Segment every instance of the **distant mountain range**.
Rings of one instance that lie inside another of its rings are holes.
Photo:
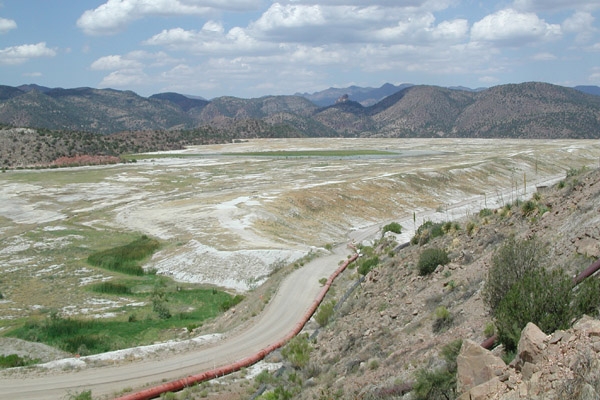
[[[296,95],[304,97],[316,104],[323,107],[335,104],[341,97],[346,96],[350,99],[357,102],[366,107],[373,105],[389,96],[414,85],[408,83],[397,85],[387,83],[378,88],[353,86],[345,88],[331,88],[310,94],[308,93],[296,93]],[[486,88],[471,89],[467,87],[457,86],[455,87],[449,87],[449,89],[468,91],[475,92],[485,90]]]
[[[600,88],[596,86],[581,86],[570,88],[539,82],[529,82],[487,88],[471,89],[460,87],[447,88],[435,86],[403,84],[398,86],[386,84],[378,88],[331,88],[318,93],[287,96],[268,96],[251,99],[221,97],[210,100],[174,93],[159,93],[146,98],[129,91],[85,88],[66,89],[27,85],[16,87],[0,86],[0,123],[12,126],[88,132],[102,134],[122,132],[190,130],[205,127],[231,133],[232,138],[293,136],[300,137],[421,137],[600,138]]]

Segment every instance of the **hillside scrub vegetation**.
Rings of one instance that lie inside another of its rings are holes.
[[[450,261],[447,251],[439,248],[428,248],[423,251],[420,256],[418,261],[417,268],[421,276],[427,275],[432,273],[440,265],[447,265]]]
[[[310,380],[316,387],[304,387],[294,398],[336,398],[367,399],[401,398],[409,392],[414,399],[454,399],[458,398],[456,359],[461,341],[450,343],[457,338],[467,338],[479,343],[497,333],[504,345],[504,357],[509,358],[524,326],[529,322],[534,322],[550,335],[554,330],[568,328],[574,319],[583,314],[597,315],[599,307],[600,279],[589,279],[574,288],[571,273],[589,265],[590,257],[574,254],[571,238],[558,218],[573,214],[569,196],[580,195],[586,187],[590,197],[578,198],[578,205],[594,215],[598,205],[592,200],[593,192],[588,189],[600,180],[600,173],[596,173],[594,180],[578,175],[567,178],[564,184],[534,195],[529,206],[521,207],[527,202],[520,199],[497,209],[486,209],[460,222],[473,224],[470,230],[455,229],[456,224],[425,222],[420,232],[427,240],[426,249],[417,237],[412,246],[390,253],[386,244],[377,241],[370,246],[361,246],[364,260],[380,257],[376,273],[371,269],[359,292],[350,297],[349,304],[342,304],[334,323],[324,328],[317,338],[318,350],[311,353],[308,365],[319,363],[321,371]],[[593,218],[588,215],[583,222],[570,225],[586,232]],[[557,247],[565,256],[549,259],[548,254]],[[569,239],[554,239],[559,230]],[[595,230],[586,235],[600,241]],[[444,263],[444,270],[436,270],[438,265]],[[542,212],[543,208],[552,209],[552,213]],[[550,250],[547,243],[554,243]],[[441,345],[442,351],[434,350]]]
[[[495,252],[483,292],[483,297],[493,316],[498,334],[498,339],[508,351],[514,351],[519,341],[522,329],[531,321],[543,331],[549,333],[559,329],[566,329],[574,318],[579,318],[585,313],[597,315],[600,304],[599,290],[600,286],[596,278],[582,284],[579,290],[574,290],[573,280],[559,267],[547,268],[546,248],[535,238],[521,240],[511,237]]]

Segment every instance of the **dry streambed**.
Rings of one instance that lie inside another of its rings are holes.
[[[346,139],[281,139],[191,148],[179,153],[180,159],[161,155],[132,164],[54,170],[12,171],[0,175],[0,311],[0,330],[8,328],[15,319],[55,309],[66,315],[114,316],[140,305],[124,298],[104,298],[83,289],[91,283],[111,279],[111,273],[88,266],[84,260],[91,252],[120,245],[143,233],[161,240],[163,247],[146,266],[181,281],[212,284],[240,292],[250,290],[263,282],[275,268],[325,246],[347,240],[349,233],[358,240],[376,233],[381,224],[395,220],[406,220],[404,238],[426,218],[451,219],[523,197],[538,184],[565,173],[570,167],[597,166],[600,144],[596,141],[550,141]],[[347,156],[261,157],[242,153],[277,150],[323,150],[377,149],[395,153],[387,156]]]

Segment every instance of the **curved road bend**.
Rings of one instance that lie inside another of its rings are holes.
[[[328,277],[339,267],[338,263],[348,255],[345,245],[336,248],[332,254],[317,258],[291,273],[284,281],[265,309],[253,322],[249,327],[234,335],[225,337],[218,342],[184,353],[175,355],[159,360],[148,360],[110,367],[87,368],[79,371],[41,373],[35,372],[29,376],[12,376],[5,374],[0,377],[0,399],[54,400],[63,398],[67,395],[91,389],[93,397],[114,395],[126,388],[140,389],[147,384],[157,384],[195,374],[231,363],[254,354],[286,336],[300,320],[320,291],[319,278]]]

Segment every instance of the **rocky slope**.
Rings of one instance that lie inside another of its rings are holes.
[[[171,398],[190,399],[247,399],[262,383],[266,389],[265,398],[329,399],[376,399],[413,398],[411,393],[418,371],[436,369],[445,364],[443,349],[457,339],[464,340],[458,360],[458,394],[464,398],[541,399],[597,398],[600,379],[596,376],[600,353],[600,330],[596,319],[582,319],[563,332],[538,332],[531,325],[523,336],[527,341],[520,345],[514,362],[508,365],[495,356],[502,355],[501,348],[489,353],[478,346],[487,337],[486,328],[492,320],[481,293],[494,252],[512,235],[520,239],[535,236],[546,245],[551,260],[547,268],[562,267],[574,275],[600,257],[600,170],[582,169],[569,171],[562,182],[550,188],[538,188],[533,210],[527,210],[522,203],[478,213],[451,225],[443,236],[404,247],[395,234],[388,233],[382,239],[367,243],[379,257],[378,265],[358,284],[357,268],[348,270],[336,283],[325,304],[334,301],[341,306],[324,328],[320,328],[316,318],[306,326],[306,333],[316,335],[309,343],[312,350],[307,361],[294,367],[285,350],[271,355],[267,361],[278,367],[282,361],[287,370],[280,374],[261,374],[250,387],[247,382],[251,378],[246,370],[212,384],[190,389]],[[449,252],[450,263],[427,276],[419,276],[416,266],[420,255],[426,248],[443,248]],[[451,322],[439,329],[436,325],[437,310],[443,306],[449,313]],[[244,308],[242,304],[235,313],[229,313],[218,324],[243,317]],[[259,302],[261,291],[248,295],[249,306]]]
[[[476,215],[459,222],[461,229],[454,227],[444,235],[422,246],[415,244],[402,249],[396,248],[390,235],[376,243],[380,262],[346,301],[331,322],[314,339],[310,360],[304,367],[293,370],[270,387],[282,386],[299,399],[328,398],[365,399],[412,398],[410,392],[419,370],[433,371],[445,363],[441,353],[443,348],[457,339],[463,339],[462,355],[459,359],[458,395],[468,392],[462,399],[573,398],[599,398],[564,395],[581,389],[591,393],[600,387],[600,381],[593,370],[583,378],[580,369],[597,366],[600,359],[598,340],[600,321],[584,319],[567,332],[537,334],[539,347],[544,350],[542,355],[529,359],[520,347],[515,361],[508,367],[500,358],[479,354],[488,352],[482,349],[474,353],[482,357],[490,373],[482,377],[472,376],[483,367],[480,361],[474,369],[471,362],[460,362],[486,339],[486,327],[492,320],[481,294],[494,251],[511,235],[521,239],[535,236],[547,245],[551,262],[546,268],[562,267],[574,275],[600,256],[600,170],[586,171],[572,171],[563,182],[551,188],[539,188],[536,203],[542,206],[526,216],[520,207],[504,208]],[[421,251],[432,246],[449,250],[451,262],[428,276],[419,276],[415,267]],[[351,272],[345,281],[338,282],[332,299],[337,302],[358,276]],[[443,306],[449,311],[451,323],[444,329],[436,329],[436,311]],[[289,373],[301,381],[300,386],[290,383]],[[307,328],[309,332],[319,326],[314,322]],[[465,365],[471,365],[472,374],[465,372]]]

